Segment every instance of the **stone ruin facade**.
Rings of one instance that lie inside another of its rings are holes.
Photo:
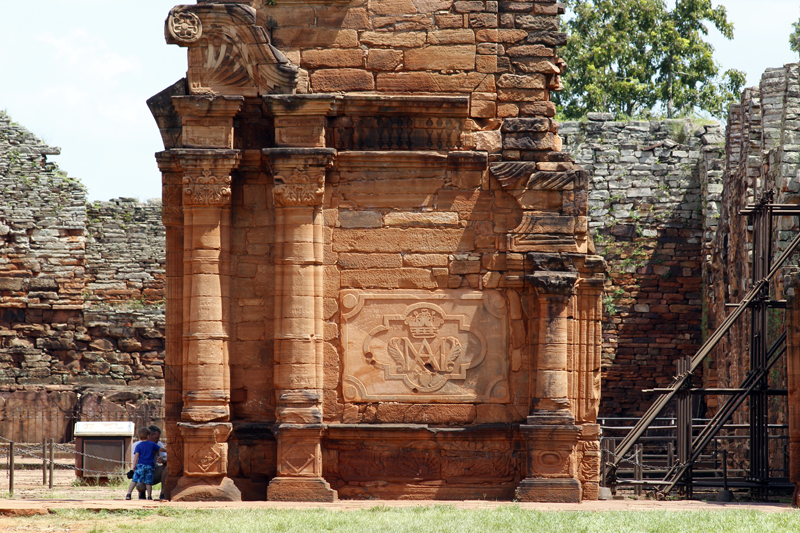
[[[315,488],[323,478],[340,497],[511,497],[530,475],[532,441],[524,404],[538,399],[539,354],[554,350],[544,339],[542,274],[577,278],[567,311],[567,371],[547,375],[567,381],[567,399],[582,431],[572,456],[584,499],[593,495],[594,420],[579,411],[596,401],[597,375],[579,374],[602,368],[601,416],[640,416],[653,397],[642,391],[670,383],[676,358],[693,352],[749,285],[750,230],[736,213],[766,187],[776,189],[778,203],[796,203],[798,65],[772,70],[732,108],[725,137],[719,125],[687,121],[617,122],[607,114],[590,114],[585,121],[562,123],[553,139],[590,173],[573,172],[564,153],[549,149],[549,136],[518,132],[553,114],[544,89],[503,87],[528,68],[562,67],[545,49],[563,37],[551,32],[557,4],[543,3],[532,13],[510,13],[511,3],[481,13],[470,3],[390,7],[318,3],[239,6],[267,33],[279,71],[296,71],[294,97],[279,96],[281,76],[221,54],[217,59],[242,71],[224,83],[202,69],[227,37],[213,37],[216,49],[185,43],[202,88],[192,91],[184,79],[150,101],[168,151],[158,156],[167,177],[165,221],[172,226],[172,279],[181,280],[186,213],[181,157],[209,156],[176,149],[233,149],[230,192],[219,197],[230,209],[227,252],[226,323],[218,344],[227,349],[228,384],[216,398],[192,401],[215,408],[227,392],[228,417],[207,445],[227,444],[225,472],[245,499],[265,499],[273,477],[308,478]],[[72,421],[130,417],[144,424],[159,419],[164,385],[165,233],[161,205],[124,199],[86,204],[84,188],[45,159],[56,151],[0,113],[2,274],[0,278],[0,436],[25,443],[53,436],[68,442]],[[300,153],[304,166],[326,172],[319,199],[322,225],[311,214],[310,234],[322,227],[322,255],[292,256],[285,239],[286,201],[275,203],[274,180],[284,157],[284,190],[304,190],[293,177],[298,151],[257,153],[264,148],[334,148]],[[313,387],[290,389],[275,380],[282,364],[275,326],[322,316],[322,353]],[[474,322],[490,349],[478,366],[445,370],[446,383],[424,383],[393,368],[389,345],[414,359],[447,352],[477,342],[463,321]],[[747,324],[737,327],[696,378],[705,386],[735,387],[748,370]],[[600,365],[575,366],[583,324],[577,298],[600,297],[602,266],[585,266],[581,217],[607,267],[601,311],[593,306]],[[314,427],[323,474],[278,476],[280,431]],[[180,427],[185,375],[183,342],[199,337],[180,322],[165,336],[179,347],[166,367],[172,419],[167,432],[177,458],[186,456]],[[790,423],[793,481],[800,480],[796,388],[791,367],[770,375],[770,388],[790,387],[789,402],[776,397],[769,423]],[[291,271],[322,272],[322,313],[296,318],[281,309],[296,309],[293,292]],[[420,69],[418,49],[450,57],[474,49],[474,69]],[[560,250],[558,263],[542,259],[549,243],[521,243],[532,235],[555,242],[573,230],[577,252]],[[507,400],[491,398],[484,375],[497,372],[505,357],[509,382]],[[798,307],[791,267],[774,297]],[[788,218],[775,229],[775,250],[782,248],[797,229]],[[452,392],[485,367],[489,371],[471,385],[472,400],[453,399]],[[588,209],[560,234],[550,216],[571,217],[588,197]],[[212,25],[227,35],[246,35],[237,21],[235,31],[218,15]],[[366,311],[377,317],[399,317],[376,334]],[[171,305],[181,314],[185,282],[178,280]],[[737,443],[731,450],[734,461],[746,466],[748,447]],[[798,349],[796,319],[787,313],[792,354]],[[708,396],[698,412],[713,413],[722,398]],[[541,84],[555,89],[558,77],[544,69]],[[254,29],[244,55],[264,44]],[[269,82],[248,86],[248,75],[260,71]],[[504,328],[508,347],[503,354],[494,332]],[[784,448],[774,443],[775,468],[781,468]],[[175,481],[184,474],[184,461],[173,463]],[[296,427],[309,410],[320,418]],[[183,114],[180,98],[198,107]],[[304,390],[301,403],[284,392]],[[746,405],[734,421],[747,423]],[[233,21],[238,7],[224,6]]]
[[[511,499],[527,501],[577,501],[597,498],[602,296],[605,266],[588,236],[588,175],[563,151],[549,93],[559,89],[563,65],[555,50],[567,37],[558,31],[563,5],[551,0],[523,2],[428,0],[325,0],[256,2],[204,2],[174,7],[165,22],[166,41],[188,49],[187,77],[148,100],[166,147],[157,157],[163,176],[163,218],[166,229],[166,412],[173,500],[250,499],[329,501],[341,498]]]

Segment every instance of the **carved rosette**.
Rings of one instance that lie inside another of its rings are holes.
[[[231,176],[218,177],[213,176],[211,170],[205,169],[200,176],[185,176],[183,179],[183,185],[184,205],[189,206],[223,206],[229,204],[231,196]]]
[[[296,167],[290,172],[283,172],[274,176],[274,185],[273,192],[276,205],[285,207],[304,206],[314,206],[321,205],[324,194],[325,168],[306,168]]]
[[[169,35],[178,42],[187,44],[197,42],[202,36],[202,25],[199,17],[195,13],[183,11],[185,12],[171,12],[167,20],[167,28]]]

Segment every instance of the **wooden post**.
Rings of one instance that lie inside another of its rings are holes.
[[[42,466],[43,482],[43,486],[47,484],[47,455],[46,438],[43,438],[42,443]]]
[[[15,458],[15,444],[12,440],[9,445],[9,494],[13,497],[14,487],[14,480]]]
[[[54,483],[53,479],[54,469],[54,438],[50,438],[50,467],[49,484],[49,488],[52,489]]]

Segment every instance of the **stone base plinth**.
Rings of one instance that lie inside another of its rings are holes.
[[[582,482],[582,500],[589,501],[598,500],[599,498],[600,487],[598,482]]]
[[[171,491],[170,501],[241,501],[241,493],[232,480],[226,477],[195,477],[185,476],[180,478],[175,486]]]
[[[516,497],[517,501],[534,502],[561,503],[581,503],[581,486],[578,480],[571,478],[558,478],[554,479],[544,478],[527,478],[522,481],[516,491]]]
[[[338,495],[336,490],[331,489],[329,484],[323,478],[299,478],[277,477],[272,479],[268,487],[267,494],[268,501],[297,501],[320,502],[333,502],[338,500]]]

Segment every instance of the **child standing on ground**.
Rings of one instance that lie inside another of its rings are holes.
[[[149,440],[150,432],[149,428],[143,427],[138,430],[138,436],[139,440],[134,449],[133,477],[126,496],[126,500],[130,500],[133,489],[139,483],[143,483],[146,488],[147,499],[152,501],[152,488],[156,457],[159,452],[166,451],[157,444]]]

